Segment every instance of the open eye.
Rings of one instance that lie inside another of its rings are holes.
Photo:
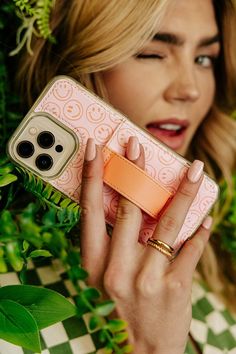
[[[208,55],[201,55],[197,57],[195,61],[198,65],[203,66],[201,67],[209,68],[213,67],[216,59],[214,56]]]

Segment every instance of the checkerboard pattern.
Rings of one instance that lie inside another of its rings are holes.
[[[192,296],[193,306],[193,318],[191,326],[191,334],[195,344],[189,341],[184,354],[195,354],[201,352],[204,354],[236,354],[236,319],[227,311],[222,303],[199,282],[195,282],[193,288]],[[89,314],[85,314],[82,318],[73,317],[44,329],[40,333],[42,349],[41,354],[103,354],[102,345],[98,339],[98,333],[89,331],[88,326]],[[43,286],[57,291],[72,301],[76,293],[61,264],[58,260],[54,260],[52,263],[48,260],[41,262],[30,263],[27,273],[27,283],[33,285]],[[29,350],[24,349],[9,343],[0,339],[0,354],[36,354]],[[0,286],[15,284],[20,284],[18,274],[12,271],[6,274],[0,274]]]
[[[199,282],[194,282],[192,294],[193,316],[190,332],[203,354],[236,354],[236,317],[233,317],[226,309],[224,305],[213,293],[209,292],[204,284]],[[187,350],[186,354],[192,354],[191,349],[185,349]]]
[[[40,335],[42,351],[41,354],[87,354],[104,353],[101,348],[102,346],[98,339],[98,333],[94,332],[93,333],[89,332],[88,326],[89,314],[85,314],[82,318],[73,317],[46,328],[40,331]],[[58,260],[54,260],[52,263],[48,260],[41,262],[30,263],[27,273],[27,284],[42,286],[57,291],[72,301],[76,293],[75,289],[64,271],[61,264]],[[0,339],[0,354],[33,354],[33,352],[19,347]],[[17,273],[13,272],[10,272],[5,274],[0,274],[0,285],[3,286],[7,285],[20,284],[20,281]]]

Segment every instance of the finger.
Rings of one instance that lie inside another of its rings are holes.
[[[115,261],[121,262],[125,259],[130,259],[136,250],[140,245],[138,245],[138,239],[142,218],[142,213],[139,207],[134,204],[124,197],[120,196],[116,217],[116,221],[113,232],[112,237],[110,259]],[[141,168],[144,168],[145,160],[144,155],[144,151],[143,147],[139,143],[137,137],[131,137],[129,140],[126,153],[127,158],[137,165]]]
[[[195,234],[190,240],[186,241],[176,258],[171,265],[171,267],[178,278],[181,276],[184,282],[192,283],[193,274],[200,259],[202,255],[210,236],[210,231],[212,223],[212,217],[207,216]]]
[[[169,245],[172,246],[183,224],[189,209],[197,193],[202,181],[203,175],[203,161],[195,160],[185,175],[176,193],[171,202],[161,217],[159,221],[153,234],[153,238],[163,241]],[[152,261],[153,258],[158,259],[157,250],[149,246],[147,249],[148,256],[150,259],[150,265],[153,266]],[[160,257],[162,261],[166,262],[167,257],[159,252],[158,252]]]
[[[82,184],[80,204],[82,208],[81,221],[81,250],[83,266],[90,272],[94,271],[94,262],[96,266],[97,271],[99,266],[102,267],[106,257],[105,256],[109,243],[109,237],[107,236],[103,204],[103,158],[101,148],[96,146],[93,139],[88,139],[85,154],[85,158],[82,175]]]

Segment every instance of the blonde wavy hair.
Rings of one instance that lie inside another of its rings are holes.
[[[22,90],[29,105],[33,102],[48,81],[54,76],[60,74],[70,75],[105,99],[108,100],[101,72],[113,67],[131,56],[136,54],[155,33],[171,0],[147,0],[143,1],[135,0],[73,0],[67,1],[57,0],[51,19],[51,26],[57,39],[56,45],[39,38],[35,38],[32,48],[35,55],[24,54],[19,68],[18,82],[20,82]],[[225,205],[221,211],[217,204],[213,212],[215,225],[224,217],[232,196],[232,172],[236,164],[236,121],[230,117],[236,101],[236,12],[234,0],[212,0],[220,33],[222,47],[220,57],[215,67],[216,87],[215,101],[209,113],[197,131],[187,153],[187,157],[192,161],[195,157],[205,162],[205,171],[217,181],[226,180],[228,185],[228,195]],[[232,309],[236,312],[236,272],[229,257],[216,257],[220,252],[220,235],[213,235],[200,263],[199,270],[211,289],[223,298]]]

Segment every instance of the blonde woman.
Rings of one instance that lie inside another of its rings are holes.
[[[194,161],[175,196],[155,229],[155,237],[171,246],[176,238],[190,204],[196,194],[204,170],[216,180],[225,178],[231,188],[231,174],[235,166],[236,146],[236,122],[229,116],[235,104],[236,80],[236,42],[234,37],[236,32],[236,14],[233,0],[180,0],[176,1],[162,0],[129,1],[121,0],[76,0],[67,2],[58,0],[52,13],[52,27],[58,43],[53,45],[40,39],[35,39],[33,57],[24,56],[19,74],[30,105],[49,80],[57,74],[70,75],[95,92],[125,114],[138,125],[148,131],[178,153]],[[235,299],[236,287],[232,264],[227,264],[227,260],[216,256],[220,251],[219,241],[214,241],[214,247],[207,243],[210,233],[212,219],[208,216],[190,241],[186,242],[176,259],[170,263],[166,257],[155,249],[138,243],[138,234],[142,212],[124,197],[120,198],[116,222],[111,239],[107,236],[102,205],[102,175],[103,171],[101,151],[90,138],[87,145],[83,176],[83,190],[81,203],[83,208],[81,236],[83,263],[90,273],[90,283],[103,290],[104,294],[115,300],[117,314],[128,322],[129,341],[133,344],[135,354],[228,353],[236,353],[236,321],[233,317],[236,307]],[[142,168],[145,163],[144,150],[133,136],[127,147],[127,157]],[[213,215],[216,223],[223,217],[223,212],[216,207]],[[225,270],[231,266],[233,276],[228,280]],[[191,293],[192,289],[193,317],[191,325]],[[194,270],[201,257],[199,271]]]

